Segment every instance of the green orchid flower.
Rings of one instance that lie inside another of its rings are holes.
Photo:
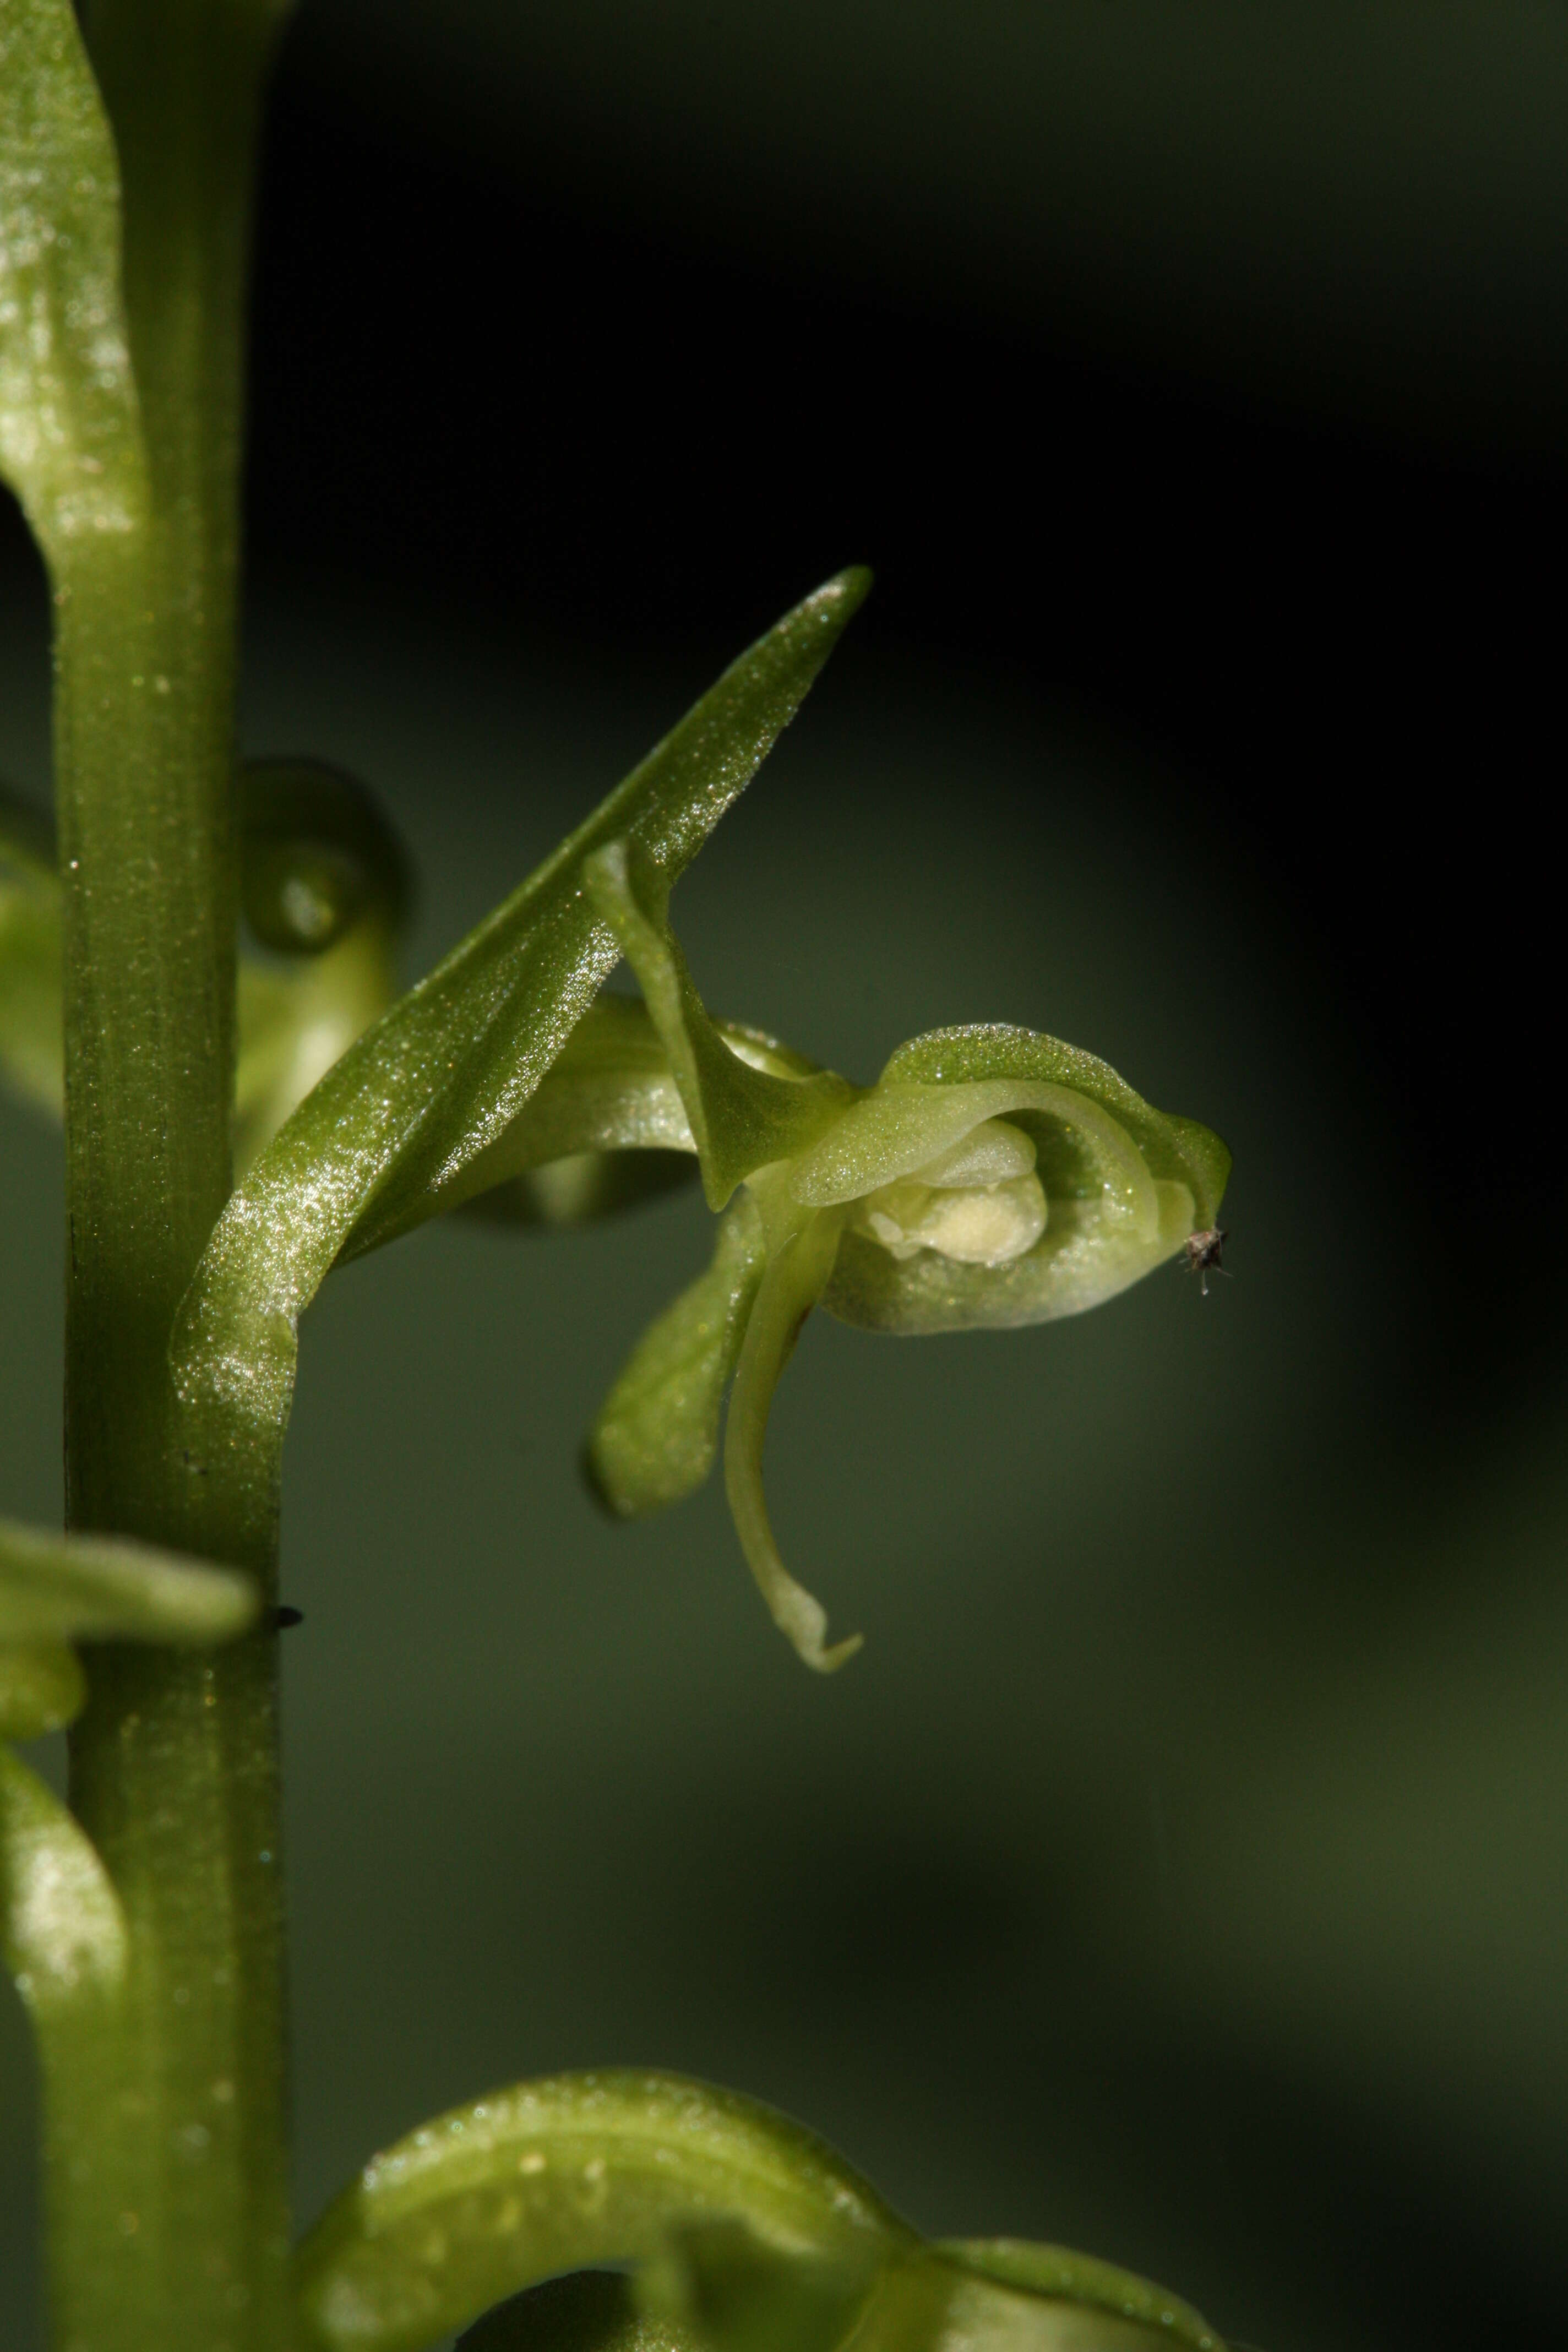
[[[626,842],[613,842],[584,861],[584,886],[640,984],[647,1015],[601,999],[519,1123],[493,1147],[489,1175],[518,1169],[544,1140],[553,1108],[556,1139],[590,1132],[563,1114],[598,1089],[597,1146],[693,1150],[720,1225],[712,1265],[643,1336],[591,1432],[587,1465],[600,1497],[619,1516],[637,1516],[689,1495],[712,1469],[726,1390],[725,1485],[742,1548],[774,1620],[809,1666],[831,1672],[856,1652],[858,1637],[828,1644],[824,1608],[784,1568],[769,1521],[763,1485],[763,1435],[775,1387],[814,1306],[864,1328],[900,1335],[1018,1326],[1083,1312],[1130,1286],[1214,1225],[1231,1160],[1206,1128],[1155,1111],[1098,1057],[1028,1030],[998,1024],[939,1030],[899,1048],[871,1087],[857,1087],[754,1032],[717,1025],[703,1008],[668,922],[667,886]]]

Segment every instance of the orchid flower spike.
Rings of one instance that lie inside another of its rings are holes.
[[[903,1335],[1022,1325],[1081,1312],[1122,1291],[1214,1225],[1231,1160],[1205,1127],[1153,1110],[1101,1060],[1042,1034],[1006,1024],[941,1029],[901,1046],[869,1089],[816,1067],[761,1034],[713,1023],[701,1003],[668,919],[668,887],[619,839],[584,860],[584,885],[641,986],[647,1015],[624,1000],[600,999],[501,1150],[517,1168],[537,1160],[572,1091],[597,1084],[603,1107],[596,1142],[696,1151],[708,1202],[721,1215],[713,1263],[645,1334],[611,1391],[588,1441],[589,1474],[608,1508],[628,1517],[660,1507],[695,1490],[712,1468],[726,1390],[725,1484],[741,1545],[774,1620],[809,1666],[831,1672],[855,1653],[859,1637],[828,1644],[825,1610],[784,1569],[769,1522],[762,1480],[763,1438],[774,1388],[815,1305],[863,1328]]]

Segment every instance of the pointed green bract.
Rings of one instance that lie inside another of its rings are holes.
[[[236,1571],[198,1562],[134,1541],[86,1535],[54,1535],[0,1520],[0,1641],[26,1643],[83,1640],[133,1640],[194,1647],[226,1641],[245,1632],[254,1622],[259,1601],[251,1579]]]
[[[742,1196],[720,1222],[712,1263],[644,1333],[595,1421],[585,1452],[590,1481],[609,1510],[621,1517],[638,1516],[680,1500],[702,1484],[714,1465],[724,1397],[734,1370],[765,1261],[761,1223],[754,1206]]]
[[[145,464],[121,299],[120,180],[114,143],[69,0],[0,0],[0,475],[16,489],[39,543],[53,559],[73,539],[132,529],[144,514],[146,497]]]
[[[869,2187],[826,2145],[764,2105],[668,2074],[610,2071],[556,2076],[497,2093],[436,2120],[375,2158],[300,2245],[296,2272],[303,2345],[333,2352],[416,2352],[506,2298],[560,2272],[656,2256],[670,2223],[707,2214],[741,2217],[760,2238],[785,2251],[835,2255],[910,2242],[910,2233]]]
[[[473,1160],[504,1133],[565,1044],[619,953],[613,935],[585,895],[583,861],[607,842],[623,837],[666,879],[681,872],[791,718],[869,583],[864,573],[848,572],[810,596],[737,662],[646,761],[493,916],[343,1055],[262,1153],[222,1217],[179,1315],[172,1357],[180,1391],[199,1413],[205,1395],[254,1424],[281,1432],[291,1397],[299,1316],[342,1251],[373,1244],[405,1222],[426,1195],[452,1188]]]

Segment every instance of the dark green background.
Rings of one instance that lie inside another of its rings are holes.
[[[635,1332],[701,1259],[705,1214],[692,1197],[566,1241],[441,1227],[335,1277],[307,1322],[285,1504],[285,1595],[308,1613],[285,1647],[300,2206],[309,2213],[376,2143],[482,2086],[551,2066],[628,2059],[690,2068],[780,2102],[836,2138],[924,2226],[1061,2237],[1164,2277],[1234,2336],[1283,2352],[1551,2340],[1563,2306],[1567,2052],[1560,1184],[1550,1148],[1550,879],[1520,793],[1552,761],[1537,559],[1560,542],[1564,37],[1552,11],[804,7],[363,8],[328,0],[302,20],[281,85],[263,249],[246,748],[340,758],[384,791],[425,877],[411,974],[486,909],[773,612],[847,556],[876,562],[881,584],[800,722],[680,889],[675,912],[707,998],[864,1079],[901,1038],[949,1019],[1017,1019],[1097,1049],[1159,1104],[1210,1120],[1234,1146],[1232,1279],[1204,1302],[1173,1268],[1078,1324],[908,1345],[814,1324],[780,1397],[769,1481],[785,1554],[867,1652],[830,1685],[798,1668],[752,1592],[717,1493],[642,1529],[606,1528],[576,1479],[579,1436]],[[58,1509],[59,1152],[37,1120],[0,1108],[0,1508],[45,1519]],[[0,2347],[33,2352],[26,2039],[0,2005]],[[0,651],[0,768],[42,796],[47,730],[42,592],[12,531]]]

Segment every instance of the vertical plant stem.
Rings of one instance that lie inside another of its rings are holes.
[[[276,1508],[248,1517],[220,1433],[182,1424],[166,1367],[172,1315],[229,1188],[237,877],[231,802],[244,264],[258,92],[275,11],[270,0],[93,0],[89,41],[120,150],[125,200],[127,307],[152,478],[150,517],[132,531],[56,550],[57,769],[65,922],[68,1267],[66,1452],[70,1524],[140,1536],[245,1566],[273,1589]],[[89,1655],[90,1705],[71,1737],[72,1801],[120,1892],[131,1939],[130,1985],[90,2161],[47,2181],[55,2332],[63,2352],[246,2352],[287,2342],[283,2284],[287,2234],[274,1639],[267,1633],[209,1656],[121,1646]]]

